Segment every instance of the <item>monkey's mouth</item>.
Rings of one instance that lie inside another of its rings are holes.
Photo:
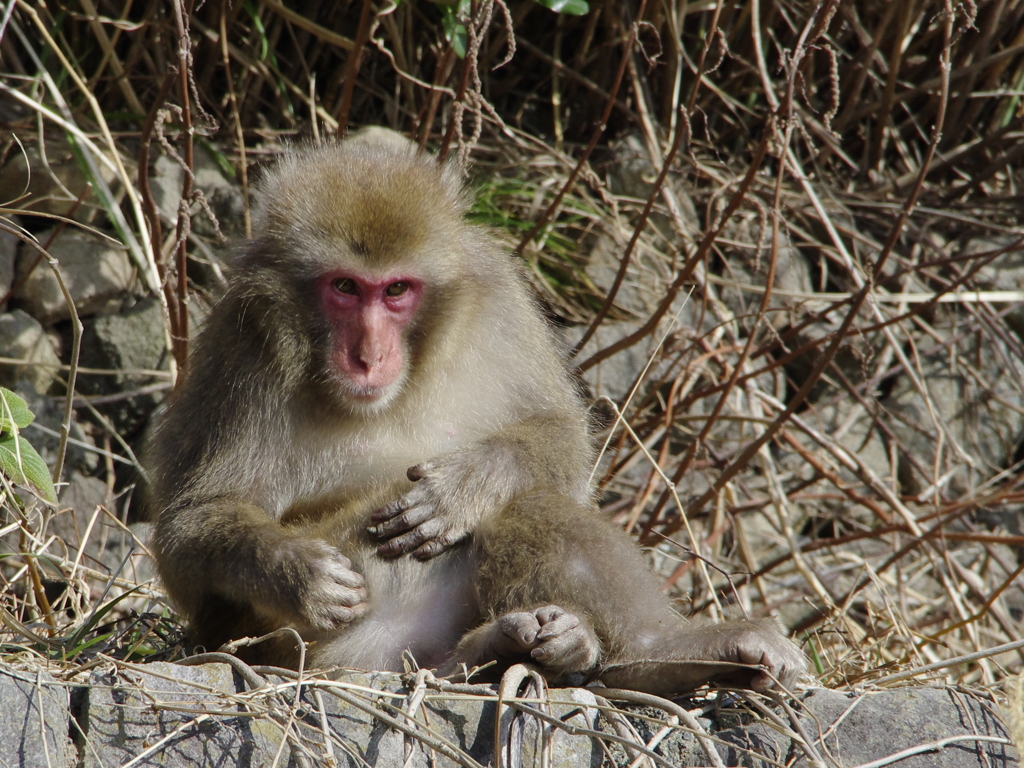
[[[402,380],[385,385],[361,385],[348,381],[344,382],[344,400],[357,410],[376,411],[381,409],[393,401],[401,389]]]
[[[351,390],[350,395],[354,400],[365,403],[372,403],[389,395],[390,387],[386,386],[381,386],[375,387],[368,386],[364,387],[356,387]]]

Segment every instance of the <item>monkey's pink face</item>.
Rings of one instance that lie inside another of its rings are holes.
[[[382,277],[362,275],[349,271],[327,273],[320,280],[319,290],[323,308],[332,328],[332,364],[345,398],[355,405],[372,408],[388,402],[400,388],[405,376],[405,333],[422,297],[423,281],[411,277],[396,275]]]

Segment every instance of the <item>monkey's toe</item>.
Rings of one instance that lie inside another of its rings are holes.
[[[536,611],[536,615],[542,626],[536,637],[536,646],[531,651],[531,657],[548,669],[561,674],[589,671],[595,667],[600,656],[600,643],[589,623],[584,619],[557,606],[546,606]]]
[[[749,645],[742,642],[737,645],[736,652],[740,663],[761,665],[765,670],[755,672],[748,682],[750,689],[762,691],[778,686],[788,689],[796,683],[806,666],[803,654],[790,640],[781,636],[770,637],[771,642],[765,642],[765,638],[759,638],[756,642]]]
[[[504,656],[526,655],[546,669],[557,674],[565,674],[590,671],[596,664],[600,655],[600,644],[593,630],[585,619],[554,605],[548,605],[529,611],[514,612],[503,615],[498,621],[502,636],[499,648],[494,649]]]
[[[503,656],[511,656],[530,652],[535,647],[537,635],[540,631],[541,627],[534,612],[523,611],[504,614],[497,621],[497,627],[500,632],[500,637],[496,642],[497,646],[494,650]]]

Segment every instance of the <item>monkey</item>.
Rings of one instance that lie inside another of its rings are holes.
[[[367,129],[341,141],[292,148],[267,172],[258,189],[253,236],[237,252],[226,293],[210,312],[194,344],[184,383],[149,437],[146,459],[156,517],[153,549],[161,579],[199,647],[214,650],[229,641],[292,627],[305,642],[308,666],[400,670],[410,657],[421,667],[449,670],[532,661],[557,684],[593,680],[655,693],[678,694],[710,682],[762,688],[791,685],[804,670],[804,656],[771,619],[695,626],[677,614],[629,536],[601,515],[589,477],[594,459],[587,410],[522,269],[489,232],[466,221],[470,200],[458,172],[387,129]],[[299,663],[295,641],[278,638],[245,650],[247,660],[293,666]]]

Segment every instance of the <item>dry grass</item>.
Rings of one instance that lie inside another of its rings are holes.
[[[648,546],[683,607],[708,615],[777,613],[794,628],[827,686],[931,679],[990,687],[1022,667],[1021,448],[1024,367],[1021,197],[1024,114],[1024,0],[997,2],[595,2],[585,18],[556,17],[531,1],[476,3],[464,60],[445,41],[439,8],[431,4],[320,3],[309,13],[276,3],[134,4],[124,20],[121,5],[101,0],[70,7],[18,0],[2,16],[0,96],[8,157],[62,133],[73,140],[94,190],[65,207],[96,206],[98,226],[128,245],[143,285],[163,299],[177,367],[187,364],[186,291],[212,289],[189,282],[186,265],[212,245],[191,229],[189,215],[162,221],[148,189],[148,162],[172,149],[191,167],[197,141],[219,148],[248,189],[250,166],[296,136],[323,136],[346,126],[386,123],[471,166],[482,195],[479,218],[507,229],[511,246],[528,261],[550,312],[592,341],[574,360],[584,374],[633,353],[650,362],[625,393],[595,403],[606,450],[596,476],[608,510]],[[163,610],[158,589],[121,569],[89,564],[48,530],[55,513],[34,500],[22,506],[5,485],[3,534],[18,534],[3,571],[4,657],[18,663],[48,663],[72,679],[101,658],[173,657],[179,637]],[[111,450],[98,471],[110,484],[113,500],[84,538],[122,531],[130,506],[112,465],[136,459],[98,412],[75,412]],[[583,270],[600,242],[616,256],[604,281]],[[203,205],[186,176],[184,195],[196,215]],[[27,201],[13,198],[0,213],[9,221]],[[633,137],[627,165],[621,139]]]

